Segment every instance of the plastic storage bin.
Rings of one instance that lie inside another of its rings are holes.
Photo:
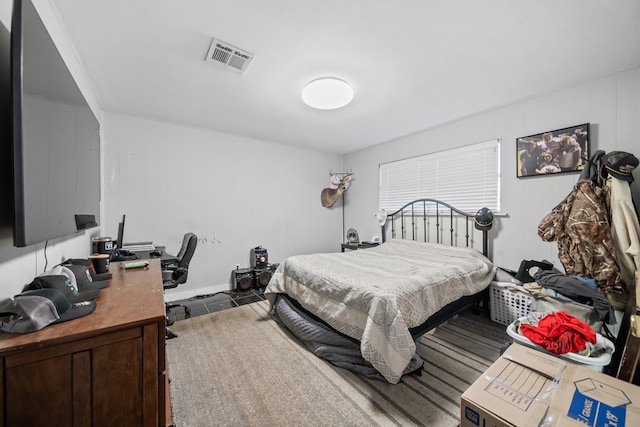
[[[531,305],[533,298],[529,293],[515,289],[517,286],[511,283],[505,282],[497,282],[493,281],[490,285],[490,310],[491,320],[504,325],[508,325],[516,320],[529,314],[531,310]]]
[[[584,366],[595,371],[602,372],[605,366],[607,366],[611,361],[611,356],[615,350],[615,346],[611,341],[599,334],[596,334],[597,340],[596,346],[605,349],[603,353],[596,357],[583,356],[575,353],[568,353],[556,355],[557,356],[571,361]],[[515,322],[512,322],[507,328],[507,332],[509,336],[519,343],[536,349],[548,353],[544,348],[534,343],[526,337],[518,333],[516,329]]]

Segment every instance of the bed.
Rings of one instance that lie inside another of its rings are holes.
[[[332,363],[372,377],[380,377],[393,384],[398,383],[402,376],[421,369],[422,361],[416,353],[416,339],[462,310],[487,298],[488,287],[495,274],[495,268],[487,256],[488,249],[487,230],[479,231],[474,227],[475,214],[466,213],[438,200],[421,199],[407,204],[398,210],[388,214],[382,228],[382,244],[371,248],[341,253],[324,253],[289,257],[278,266],[265,290],[265,295],[270,302],[274,318],[286,327],[312,351]],[[481,234],[482,252],[472,246]]]

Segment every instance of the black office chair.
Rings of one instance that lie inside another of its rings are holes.
[[[175,259],[166,263],[162,263],[163,289],[174,289],[181,284],[186,283],[188,275],[189,264],[194,254],[197,244],[197,236],[193,233],[189,232],[184,235],[182,245]],[[185,318],[189,318],[191,314],[190,309],[186,305],[175,303],[165,303],[166,315],[166,322],[167,326],[171,326],[175,322],[170,317],[171,310],[176,308],[181,307],[185,310]],[[169,339],[178,336],[167,329],[166,338]]]

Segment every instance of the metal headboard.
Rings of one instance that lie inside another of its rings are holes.
[[[441,226],[448,225],[451,245],[454,245],[454,239],[460,228],[464,228],[464,236],[466,248],[470,246],[470,237],[472,228],[475,224],[475,214],[462,211],[444,202],[434,199],[425,198],[412,201],[394,212],[387,214],[385,224],[381,226],[382,243],[386,241],[386,233],[388,225],[391,224],[391,237],[396,239],[397,233],[397,223],[399,223],[401,236],[397,238],[408,239],[407,234],[410,228],[411,240],[420,240],[418,234],[422,234],[422,241],[429,242],[431,233],[427,223],[435,218],[435,227],[436,243],[444,243],[444,230]],[[482,230],[482,254],[488,257],[488,230]],[[459,218],[464,221],[463,227],[456,223]],[[422,220],[421,231],[419,225]],[[440,223],[449,221],[447,224]]]

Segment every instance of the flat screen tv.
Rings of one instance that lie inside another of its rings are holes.
[[[30,0],[14,0],[11,30],[11,88],[12,122],[13,187],[14,205],[13,238],[15,246],[22,247],[75,233],[83,229],[98,226],[100,222],[100,148],[99,125],[34,6]],[[81,226],[75,221],[78,216],[96,219],[92,221],[81,221]]]
[[[10,184],[12,181],[12,165],[10,141],[11,139],[11,124],[10,79],[10,30],[0,21],[0,184],[0,207],[0,240],[11,238],[13,223],[13,203],[12,190]]]

